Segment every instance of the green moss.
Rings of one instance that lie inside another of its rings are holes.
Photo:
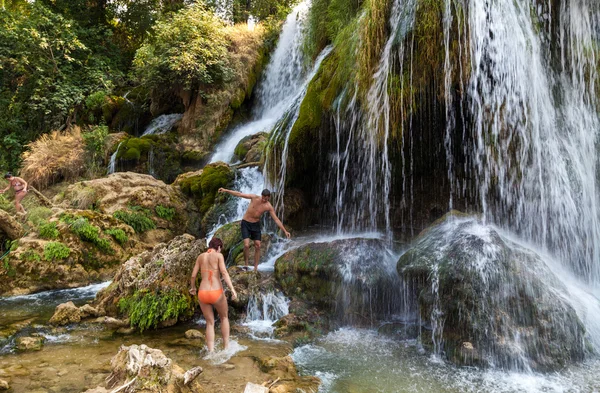
[[[193,162],[198,162],[202,161],[207,157],[208,153],[203,151],[193,150],[189,151],[187,151],[183,153],[182,158],[183,160]]]
[[[117,154],[117,159],[134,160],[139,160],[142,154],[144,154],[148,152],[152,146],[152,140],[148,138],[134,138],[130,138],[122,145]]]
[[[127,243],[128,239],[128,237],[126,233],[121,229],[116,228],[118,229],[109,229],[105,230],[105,233],[112,236],[120,245],[123,245]]]
[[[63,260],[69,256],[71,251],[69,247],[60,242],[50,242],[45,245],[44,250],[44,259],[48,261],[58,261]]]
[[[20,257],[21,260],[31,262],[40,262],[42,258],[41,257],[38,253],[31,249],[29,249],[21,254]]]
[[[154,222],[149,216],[148,212],[143,210],[131,210],[131,209],[127,211],[121,210],[116,211],[112,216],[130,226],[138,233],[142,233],[149,230],[156,228],[156,224]]]
[[[29,209],[28,219],[34,226],[38,226],[42,223],[46,221],[52,214],[51,209],[46,207],[40,206]]]
[[[215,202],[215,198],[219,188],[228,186],[234,179],[234,173],[228,165],[220,163],[214,163],[216,164],[211,164],[205,167],[200,177],[200,183],[202,191],[202,199],[200,205],[200,213],[202,214],[206,213]]]
[[[239,158],[237,159],[243,160],[244,158],[247,154],[249,150],[246,148],[245,144],[251,137],[252,136],[247,136],[240,140],[240,141],[235,148],[234,151],[235,156]]]
[[[146,290],[139,290],[132,295],[119,300],[118,305],[120,312],[127,314],[130,319],[131,326],[139,328],[142,331],[152,328],[156,328],[160,322],[170,319],[191,315],[193,312],[193,302],[190,297],[175,290],[171,290],[164,292],[153,292]]]
[[[54,239],[58,238],[59,234],[59,231],[58,231],[56,222],[41,222],[38,229],[40,237],[44,239]]]
[[[176,212],[174,208],[172,207],[165,207],[161,205],[157,205],[155,208],[156,215],[159,217],[169,221],[173,220],[175,216]]]
[[[113,254],[114,253],[109,240],[100,237],[100,228],[89,223],[89,222],[86,218],[80,217],[75,220],[70,224],[70,228],[72,232],[78,236],[82,240],[93,244],[101,251],[106,253]]]
[[[135,148],[130,148],[119,158],[126,160],[139,160],[141,156],[141,154],[139,150]]]

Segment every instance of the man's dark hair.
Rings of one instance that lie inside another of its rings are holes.
[[[216,250],[220,247],[223,248],[223,243],[221,239],[219,238],[213,238],[209,243],[209,248]]]
[[[264,189],[261,194],[263,196],[270,196],[271,194],[270,190],[268,189]]]
[[[10,172],[7,172],[4,176],[5,179],[9,178],[13,176]]]

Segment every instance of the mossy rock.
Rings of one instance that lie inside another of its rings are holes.
[[[397,264],[398,272],[406,282],[412,283],[412,292],[407,295],[416,299],[421,320],[430,320],[437,315],[443,315],[443,329],[437,333],[437,342],[443,342],[444,353],[449,360],[460,365],[490,366],[503,368],[528,367],[540,371],[549,371],[561,369],[569,364],[583,359],[587,351],[586,330],[569,300],[569,291],[536,253],[507,239],[494,228],[482,224],[475,218],[466,218],[456,214],[449,214],[422,233],[413,246],[401,256]],[[430,334],[422,341],[426,347],[433,348]]]
[[[192,151],[187,151],[182,154],[182,159],[185,161],[195,163],[200,162],[206,159],[210,153],[204,151],[196,150],[190,150]]]
[[[117,159],[127,159],[131,160],[133,159],[138,160],[142,154],[144,154],[148,152],[152,146],[152,140],[145,138],[137,138],[134,137],[127,139],[127,141],[121,145],[117,154]]]
[[[223,247],[222,252],[226,260],[231,250],[237,246],[241,241],[242,243],[241,229],[240,225],[241,221],[235,221],[227,224],[218,229],[214,235],[214,237],[221,239],[223,242]]]
[[[202,198],[200,204],[200,212],[203,214],[207,212],[214,203],[219,188],[228,187],[233,181],[235,176],[233,171],[226,163],[218,162],[206,166],[199,178],[200,186],[202,190]]]
[[[245,157],[249,150],[249,146],[247,144],[248,140],[249,142],[251,138],[251,136],[247,136],[240,140],[240,141],[234,150],[234,154],[240,161],[244,160]]]
[[[141,152],[138,149],[134,148],[128,148],[125,153],[121,155],[120,159],[129,160],[139,160],[141,156]]]

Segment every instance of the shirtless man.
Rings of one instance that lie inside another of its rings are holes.
[[[24,179],[14,176],[10,173],[6,173],[4,177],[9,183],[7,187],[3,190],[0,190],[0,195],[7,191],[12,187],[15,191],[15,207],[18,214],[27,214],[20,202],[26,195],[28,191],[27,189],[28,183]]]
[[[267,188],[262,191],[261,196],[249,194],[243,194],[239,192],[226,189],[220,187],[219,192],[228,193],[234,196],[243,198],[250,199],[250,204],[241,222],[241,231],[244,244],[244,251],[245,267],[248,268],[250,239],[254,241],[255,250],[254,261],[254,271],[256,271],[260,257],[261,235],[260,219],[263,213],[269,212],[274,221],[280,229],[284,232],[285,236],[289,239],[291,235],[285,228],[276,215],[273,207],[270,203],[270,192]]]

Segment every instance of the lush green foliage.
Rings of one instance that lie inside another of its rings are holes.
[[[94,225],[90,224],[88,220],[84,217],[80,217],[71,223],[70,226],[72,232],[79,236],[80,239],[94,244],[102,251],[110,254],[115,253],[111,246],[110,241],[104,238],[100,237],[100,228]]]
[[[170,207],[165,207],[161,205],[157,205],[155,208],[156,215],[161,218],[171,221],[174,217],[176,212],[174,208]]]
[[[146,209],[134,208],[129,209],[128,211],[120,210],[116,211],[113,216],[126,224],[130,226],[138,233],[140,233],[156,228],[156,224],[150,217],[149,211]]]
[[[177,80],[187,90],[192,90],[202,85],[219,83],[227,80],[231,77],[232,71],[228,63],[227,42],[223,22],[198,2],[191,7],[183,9],[165,21],[160,21],[155,25],[152,38],[137,51],[133,64],[135,73],[141,84],[151,89],[160,90]]]
[[[60,242],[50,242],[45,245],[44,250],[44,259],[48,261],[59,261],[64,259],[69,256],[71,251],[69,247]]]
[[[121,312],[128,314],[130,321],[132,327],[136,327],[143,331],[152,328],[156,328],[158,324],[163,321],[181,316],[192,311],[192,304],[187,296],[175,290],[170,290],[167,292],[151,292],[147,290],[136,291],[132,296],[120,298],[118,305]]]
[[[56,222],[43,222],[41,223],[40,223],[38,231],[39,231],[40,238],[41,237],[45,239],[54,239],[58,238],[59,234],[59,231],[58,231]]]
[[[18,167],[20,153],[24,145],[46,131],[73,123],[80,105],[89,93],[113,87],[113,78],[121,74],[107,53],[97,53],[107,41],[97,37],[107,35],[104,27],[96,27],[83,30],[77,23],[45,6],[43,1],[30,2],[10,2],[12,6],[0,10],[0,167]]]
[[[43,223],[45,223],[50,216],[52,216],[52,212],[51,209],[44,206],[37,206],[30,209],[28,213],[28,219],[34,226],[38,226]]]
[[[112,236],[120,245],[124,245],[128,241],[128,237],[126,233],[121,229],[115,228],[117,229],[108,229],[104,232]]]

